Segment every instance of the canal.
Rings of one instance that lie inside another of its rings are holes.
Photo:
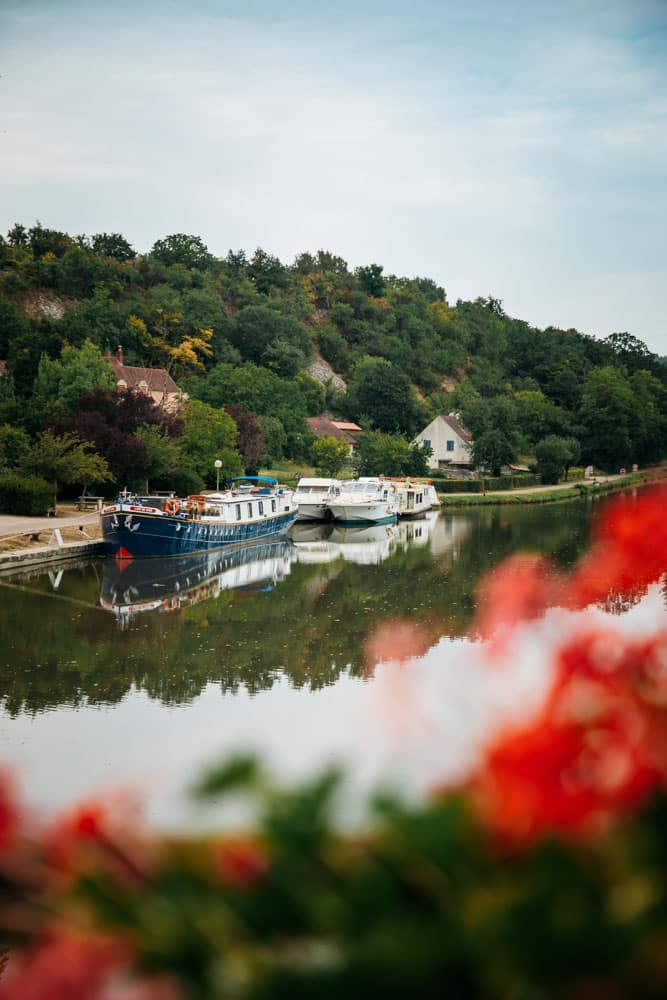
[[[562,566],[571,566],[587,543],[590,521],[590,500],[554,505],[480,508],[435,514],[424,520],[363,529],[295,526],[287,540],[181,561],[89,561],[60,570],[0,578],[0,757],[17,775],[29,801],[48,813],[92,792],[121,788],[136,790],[146,801],[149,818],[166,829],[208,824],[212,817],[196,815],[186,793],[204,766],[232,752],[257,751],[278,777],[290,782],[337,760],[348,769],[348,801],[341,806],[343,818],[352,818],[367,788],[392,779],[409,795],[465,773],[489,725],[499,714],[516,712],[540,697],[547,679],[539,664],[517,661],[491,679],[480,666],[480,644],[472,630],[478,580],[504,557],[519,550],[545,553]],[[381,623],[398,618],[416,623],[427,642],[421,657],[402,667],[373,662],[367,642]],[[654,600],[646,614],[664,613],[664,605]]]

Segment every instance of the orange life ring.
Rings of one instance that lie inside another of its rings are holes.
[[[180,506],[177,500],[173,498],[169,498],[166,502],[164,506],[164,510],[166,514],[171,515],[178,513]]]

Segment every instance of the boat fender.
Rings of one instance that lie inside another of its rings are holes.
[[[169,498],[166,502],[164,506],[165,513],[169,515],[173,515],[179,512],[179,504],[177,500],[173,498]]]

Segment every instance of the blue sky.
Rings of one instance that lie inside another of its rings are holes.
[[[387,2],[270,2],[109,3],[0,0],[0,231],[21,220],[78,232],[121,231],[141,251],[172,231],[200,234],[214,254],[260,246],[289,263],[302,250],[329,249],[355,265],[377,262],[394,274],[430,276],[444,285],[450,301],[490,294],[503,299],[507,312],[540,326],[572,327],[599,336],[626,329],[667,355],[667,331],[662,300],[667,204],[667,4],[662,0],[491,0]]]

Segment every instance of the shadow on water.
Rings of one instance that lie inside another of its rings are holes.
[[[573,562],[587,541],[590,507],[582,501],[550,507],[494,507],[429,515],[426,519],[365,528],[340,528],[334,525],[295,525],[288,538],[176,560],[92,561],[57,570],[1,579],[0,691],[7,714],[38,713],[61,706],[115,704],[135,689],[167,704],[186,704],[212,681],[228,692],[244,686],[251,694],[271,687],[278,678],[287,678],[294,687],[316,690],[336,682],[342,671],[358,677],[364,672],[363,651],[370,632],[383,619],[398,616],[415,620],[432,639],[466,634],[475,608],[475,590],[480,577],[505,556],[521,548],[544,553],[565,565]]]

